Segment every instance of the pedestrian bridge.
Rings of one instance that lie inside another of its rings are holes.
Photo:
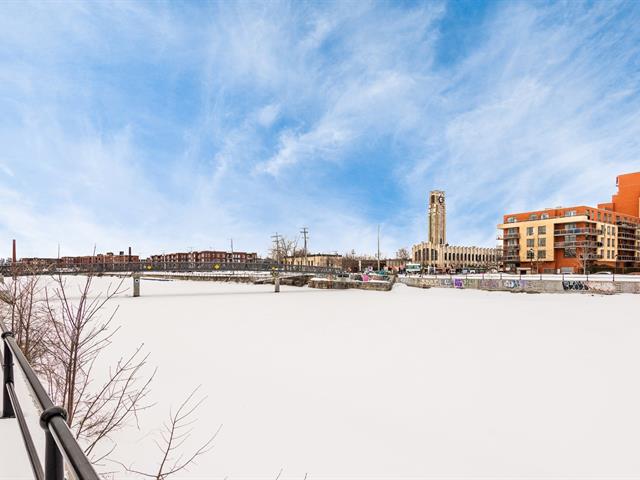
[[[246,273],[261,272],[315,274],[336,274],[343,271],[339,268],[333,267],[294,265],[269,261],[243,262],[153,262],[149,261],[109,263],[83,263],[69,264],[56,261],[52,262],[18,262],[5,264],[0,267],[0,274],[5,276],[51,274],[98,274],[121,273],[166,272],[240,272]]]

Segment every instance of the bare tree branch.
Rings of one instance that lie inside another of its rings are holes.
[[[153,440],[162,453],[157,471],[151,473],[136,469],[132,464],[128,466],[119,461],[115,461],[127,471],[148,478],[153,478],[157,480],[164,480],[196,463],[197,458],[211,450],[215,439],[223,426],[221,424],[214,434],[188,454],[182,452],[183,446],[191,438],[192,429],[188,428],[199,420],[193,416],[207,397],[196,400],[195,396],[200,387],[196,387],[187,397],[174,412],[170,409],[168,421],[163,424],[163,428],[159,435],[161,440]]]

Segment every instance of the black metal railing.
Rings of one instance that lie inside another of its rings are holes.
[[[55,406],[16,342],[12,333],[0,322],[1,335],[3,346],[3,392],[2,419],[16,418],[34,476],[35,480],[65,480],[64,469],[65,461],[77,480],[98,480],[99,478],[93,467],[74,437],[66,422],[66,412],[63,407]],[[41,412],[40,421],[40,427],[45,431],[45,454],[44,471],[28,427],[15,389],[14,378],[14,357],[18,363],[27,384],[33,393]]]
[[[316,266],[294,265],[287,263],[280,263],[269,261],[235,262],[197,262],[141,261],[139,262],[90,263],[79,263],[71,264],[59,263],[31,265],[27,263],[18,262],[5,264],[0,266],[0,274],[7,275],[23,274],[94,273],[131,272],[150,272],[159,271],[182,272],[221,272],[226,271],[237,272],[241,271],[248,272],[273,271],[299,273],[340,273],[343,268],[328,266]]]

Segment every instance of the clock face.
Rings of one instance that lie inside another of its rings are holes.
[[[438,202],[441,204],[445,203],[444,202],[444,197],[440,196],[439,198],[438,196]]]

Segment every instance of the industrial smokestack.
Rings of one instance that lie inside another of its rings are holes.
[[[13,239],[12,246],[12,259],[13,263],[16,263],[17,259],[16,252],[16,241],[17,240]]]
[[[128,262],[131,262],[132,254],[132,250],[130,246],[128,248]]]

